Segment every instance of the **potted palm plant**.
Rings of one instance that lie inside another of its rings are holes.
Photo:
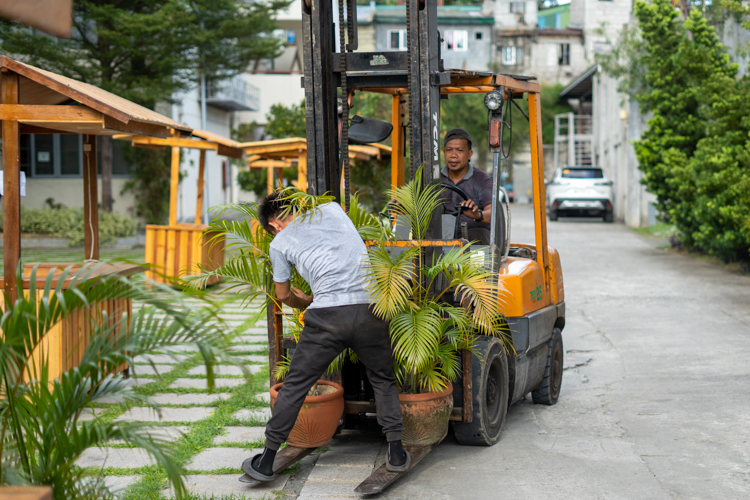
[[[432,215],[440,204],[441,187],[434,185],[422,186],[420,172],[412,181],[399,188],[391,189],[388,193],[393,201],[391,211],[398,217],[403,217],[411,224],[412,245],[401,253],[393,252],[392,236],[382,238],[370,246],[366,267],[366,278],[375,314],[388,321],[394,354],[394,369],[399,389],[405,428],[403,439],[404,445],[430,445],[441,441],[446,434],[453,405],[452,386],[461,370],[460,352],[463,348],[472,351],[482,335],[491,336],[500,335],[510,349],[510,339],[503,329],[504,318],[498,311],[499,286],[478,251],[471,251],[468,244],[428,256],[429,243],[425,239]]]
[[[72,268],[64,269],[61,274],[48,273],[44,288],[36,288],[36,267],[31,272],[31,289],[13,303],[4,293],[0,321],[0,471],[0,497],[3,485],[47,485],[52,487],[55,499],[89,499],[112,498],[103,481],[74,466],[75,462],[87,448],[107,445],[109,441],[117,439],[144,449],[165,469],[179,499],[186,495],[179,468],[164,442],[152,436],[145,424],[137,423],[105,422],[96,419],[84,421],[81,416],[91,405],[112,397],[158,409],[157,405],[135,391],[125,378],[112,374],[125,365],[131,365],[135,357],[155,353],[169,353],[174,347],[189,343],[197,343],[203,356],[208,374],[209,387],[213,385],[213,366],[216,361],[244,366],[227,354],[230,338],[215,323],[206,321],[217,312],[211,307],[198,307],[183,302],[181,293],[165,286],[139,279],[100,275],[100,264],[86,264],[75,272],[66,289],[54,285],[54,281],[65,282]],[[83,352],[79,366],[69,369],[53,380],[49,373],[49,352],[45,351],[45,341],[52,327],[66,317],[89,309],[95,303],[104,303],[118,299],[133,299],[144,305],[138,311],[111,319],[106,314],[86,316],[91,323],[91,337]]]

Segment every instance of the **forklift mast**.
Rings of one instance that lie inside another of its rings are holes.
[[[408,93],[409,137],[411,173],[412,179],[419,166],[423,165],[423,185],[440,180],[440,85],[450,84],[450,75],[444,72],[440,51],[440,37],[437,24],[437,2],[433,0],[406,0],[406,22],[407,50],[400,52],[353,52],[357,47],[356,0],[338,0],[339,24],[334,23],[333,0],[304,0],[302,7],[303,15],[303,39],[304,82],[306,105],[308,192],[317,196],[330,191],[339,200],[339,185],[343,170],[346,189],[348,194],[348,155],[344,154],[348,143],[347,130],[348,106],[343,104],[341,133],[339,135],[339,87],[343,103],[348,103],[348,83],[356,84],[365,80],[383,86],[394,85],[406,78],[405,87]],[[336,52],[336,36],[340,39],[340,52]],[[343,44],[343,30],[348,36],[348,43]]]

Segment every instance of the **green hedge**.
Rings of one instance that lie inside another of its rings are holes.
[[[21,233],[48,235],[52,237],[69,239],[69,246],[82,246],[84,242],[84,217],[82,209],[63,208],[59,209],[21,209]],[[119,237],[129,237],[135,235],[137,228],[137,222],[131,218],[109,212],[99,211],[99,224],[100,244],[105,245],[114,241]],[[2,218],[0,214],[0,230],[4,229]]]

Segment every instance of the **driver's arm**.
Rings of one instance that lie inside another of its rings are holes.
[[[482,223],[491,223],[491,211],[492,207],[491,203],[482,208],[481,219],[480,214],[479,207],[474,201],[470,200],[466,200],[461,203],[461,205],[468,208],[470,210],[464,210],[463,214],[470,218],[474,219]]]

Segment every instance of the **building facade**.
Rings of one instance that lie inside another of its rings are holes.
[[[436,8],[438,13],[438,27],[442,38],[441,53],[445,68],[475,71],[491,71],[494,53],[493,48],[493,33],[494,17],[486,12],[479,6],[454,6],[440,7]],[[405,6],[387,6],[379,5],[374,8],[372,23],[374,27],[375,51],[405,51],[407,47]]]
[[[484,9],[495,17],[495,56],[494,69],[503,73],[534,76],[542,83],[552,84],[559,83],[566,84],[577,74],[589,65],[586,59],[583,30],[570,25],[570,5],[565,5],[539,11],[537,1],[485,0]]]

